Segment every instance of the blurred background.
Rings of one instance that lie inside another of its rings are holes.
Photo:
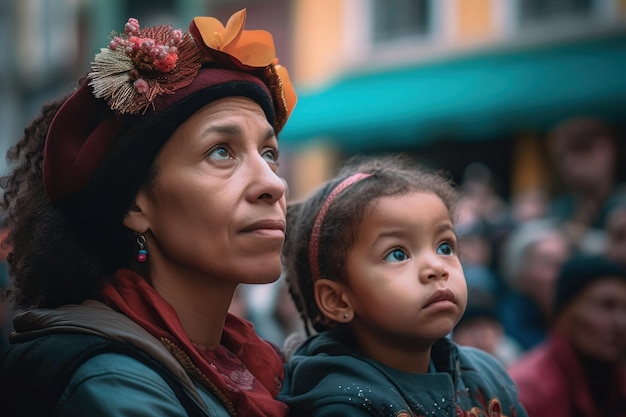
[[[467,165],[480,160],[498,179],[499,190],[507,199],[512,193],[552,181],[541,142],[547,130],[564,119],[580,115],[600,117],[623,131],[626,99],[626,0],[57,0],[0,0],[0,29],[5,51],[0,57],[0,155],[20,137],[23,128],[47,99],[72,89],[77,79],[89,70],[89,63],[98,49],[107,45],[112,30],[121,31],[128,17],[137,17],[143,26],[171,22],[184,29],[194,15],[214,15],[225,22],[232,13],[244,7],[248,8],[247,28],[266,28],[273,34],[279,59],[289,70],[301,98],[282,136],[284,175],[289,180],[291,197],[298,198],[322,181],[343,158],[354,153],[373,154],[395,151],[411,152],[428,164],[448,170],[459,182]]]
[[[233,12],[247,7],[247,29],[265,28],[273,34],[280,63],[288,68],[300,100],[280,139],[282,174],[290,185],[289,199],[299,198],[324,181],[342,161],[354,155],[373,156],[393,152],[406,152],[426,165],[449,172],[463,194],[458,233],[467,243],[463,259],[469,283],[498,301],[514,291],[527,295],[513,283],[523,266],[505,261],[507,255],[519,260],[527,246],[537,243],[518,230],[521,225],[548,218],[567,239],[567,250],[598,252],[606,250],[609,201],[617,201],[626,175],[622,140],[626,130],[626,0],[100,0],[0,0],[0,34],[5,50],[0,56],[0,156],[21,137],[22,131],[44,102],[73,88],[77,79],[87,72],[94,54],[108,43],[111,30],[121,32],[128,17],[136,17],[142,26],[171,22],[184,30],[195,15],[212,15],[225,22]],[[242,291],[242,302],[232,307],[257,322],[261,334],[280,343],[289,331],[298,327],[292,310],[275,300],[289,299],[281,286]],[[544,272],[565,256],[564,251],[543,254]],[[529,235],[537,238],[548,226],[541,226]],[[626,250],[615,243],[619,256],[626,260]],[[509,237],[521,234],[527,239],[511,243]],[[619,236],[626,243],[626,219]],[[274,328],[268,328],[266,317],[272,317]],[[0,171],[8,167],[0,157]]]

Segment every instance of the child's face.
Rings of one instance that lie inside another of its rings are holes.
[[[463,272],[457,253],[457,242],[449,212],[440,198],[433,193],[416,192],[405,195],[385,197],[378,200],[367,210],[359,227],[354,245],[348,252],[346,261],[347,291],[355,314],[351,324],[361,351],[367,353],[388,351],[388,348],[405,350],[428,349],[433,342],[451,332],[465,310],[467,299],[467,289]]]

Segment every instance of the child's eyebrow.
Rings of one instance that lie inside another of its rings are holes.
[[[395,228],[388,229],[382,232],[378,235],[373,243],[375,243],[383,239],[388,238],[400,237],[411,236],[413,232],[408,231],[403,227],[393,227]],[[435,233],[441,233],[449,231],[453,232],[456,236],[455,230],[451,222],[446,221],[437,225],[434,229]]]
[[[456,234],[455,230],[452,224],[452,223],[446,221],[446,222],[441,224],[436,227],[435,231],[438,232],[452,231],[453,232]]]

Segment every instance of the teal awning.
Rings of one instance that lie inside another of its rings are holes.
[[[542,129],[566,117],[581,113],[622,120],[626,114],[626,33],[601,38],[539,48],[467,56],[446,61],[380,72],[348,75],[321,91],[300,94],[298,103],[290,120],[281,135],[281,143],[286,147],[298,146],[310,140],[327,140],[346,150],[359,150],[419,146],[436,139],[463,140],[493,139],[524,129]]]

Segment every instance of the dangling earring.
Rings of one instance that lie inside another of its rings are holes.
[[[136,258],[138,262],[142,263],[146,262],[147,258],[147,252],[144,248],[144,243],[145,245],[146,240],[145,236],[142,234],[138,234],[136,241],[139,246],[139,250]]]

